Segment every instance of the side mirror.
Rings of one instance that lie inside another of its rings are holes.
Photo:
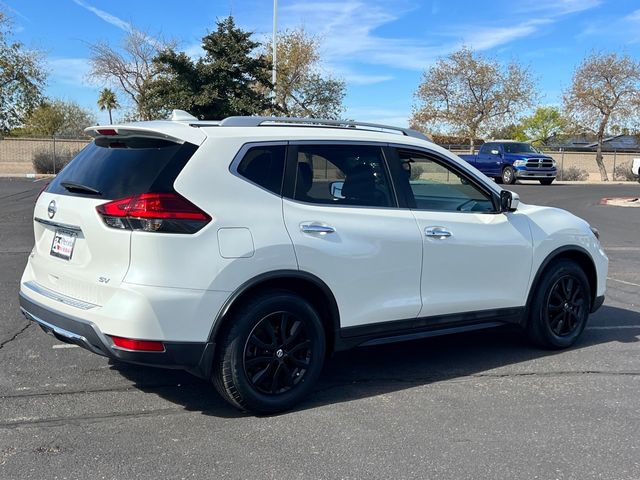
[[[493,155],[498,155],[500,154],[499,150],[495,149],[494,149],[489,152]]]
[[[500,194],[500,212],[515,211],[519,204],[519,196],[517,193],[506,190],[502,190]]]
[[[342,199],[346,198],[342,195],[342,190],[344,185],[344,181],[334,181],[329,184],[329,186],[330,192],[333,197],[337,199]]]

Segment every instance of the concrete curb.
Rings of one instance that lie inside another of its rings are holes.
[[[38,174],[30,173],[22,174],[0,173],[0,178],[17,178],[38,179],[49,178],[53,178],[57,175],[51,174]]]

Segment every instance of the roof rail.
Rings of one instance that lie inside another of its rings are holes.
[[[365,127],[365,129],[375,129],[396,131],[406,136],[431,141],[426,135],[416,130],[381,124],[343,120],[319,119],[309,118],[287,117],[251,116],[233,116],[224,119],[220,122],[220,126],[229,127],[238,127],[261,126],[267,124],[302,125],[322,127],[335,127],[350,128]]]

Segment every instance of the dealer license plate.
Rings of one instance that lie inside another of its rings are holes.
[[[54,236],[50,254],[59,258],[66,260],[71,260],[77,236],[76,232],[62,229],[57,229]]]

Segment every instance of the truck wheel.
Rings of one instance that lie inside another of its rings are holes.
[[[554,180],[553,178],[549,179],[542,179],[538,181],[543,185],[551,185]]]
[[[506,184],[514,184],[516,180],[515,174],[513,168],[509,166],[507,166],[503,169],[501,178],[503,183]]]
[[[269,290],[247,301],[230,319],[229,327],[220,338],[219,349],[214,365],[213,382],[218,391],[229,403],[242,410],[265,414],[278,412],[289,409],[299,402],[310,392],[322,369],[325,355],[325,333],[320,317],[312,306],[304,298],[285,290]]]

